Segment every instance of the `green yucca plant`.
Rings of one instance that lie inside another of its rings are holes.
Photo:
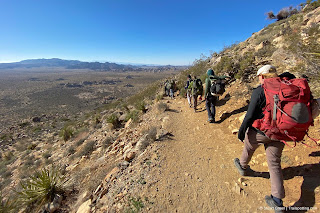
[[[3,199],[2,193],[0,193],[0,213],[12,213],[16,212],[17,208],[16,202],[13,200],[9,198],[7,200]]]
[[[119,127],[120,124],[118,116],[116,114],[113,114],[109,115],[106,119],[107,123],[111,123],[115,129],[116,128]]]
[[[34,173],[30,178],[25,181],[20,182],[21,190],[17,192],[19,196],[19,200],[24,204],[28,206],[39,207],[43,206],[46,202],[52,202],[54,198],[57,194],[63,194],[65,190],[63,186],[64,177],[61,173],[61,171],[57,168],[52,167],[48,169],[44,168],[41,170]]]
[[[60,131],[60,135],[64,140],[65,141],[69,140],[74,134],[74,129],[70,126],[66,126]]]

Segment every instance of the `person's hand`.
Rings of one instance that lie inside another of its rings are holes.
[[[242,143],[245,137],[245,133],[244,132],[239,130],[238,134],[238,138]]]

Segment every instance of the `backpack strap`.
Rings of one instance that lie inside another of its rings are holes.
[[[308,132],[306,132],[306,135],[317,145],[315,146],[310,146],[305,143],[302,141],[300,142],[307,147],[312,148],[318,148],[316,147],[320,146],[320,144],[319,144],[316,142],[320,140],[313,138],[311,138],[308,134]],[[283,143],[291,148],[292,148],[296,147],[296,142],[297,144],[296,140],[292,140],[295,142],[294,146],[287,145],[289,144],[285,141],[283,140],[280,141],[283,142]],[[293,139],[293,137],[289,136],[286,131],[285,133],[289,138]]]
[[[283,140],[280,141],[282,142],[289,147],[292,148],[296,147],[296,141],[293,142],[295,142],[294,146],[287,145],[289,144],[285,141]]]

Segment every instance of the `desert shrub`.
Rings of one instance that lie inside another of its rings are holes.
[[[21,128],[23,128],[30,125],[30,122],[25,122],[18,124]]]
[[[107,123],[111,123],[112,124],[114,128],[118,128],[120,126],[120,122],[118,116],[116,114],[113,114],[109,115],[106,119]]]
[[[13,160],[14,158],[14,156],[12,152],[10,151],[6,152],[2,155],[3,160],[8,162]]]
[[[283,20],[288,18],[289,17],[298,13],[299,13],[299,10],[297,8],[289,7],[288,8],[284,8],[279,11],[276,15],[271,11],[266,14],[267,15],[267,19],[271,20],[273,19],[277,19],[277,21]]]
[[[244,75],[253,64],[254,60],[255,60],[252,52],[249,52],[247,53],[240,59],[239,64],[239,69],[236,75],[235,74],[235,78],[239,79],[243,77]]]
[[[76,142],[76,146],[79,146],[83,144],[83,142],[87,139],[83,138],[81,139]]]
[[[6,199],[4,199],[3,195],[2,197],[2,193],[0,193],[0,212],[3,213],[13,213],[18,212],[17,209],[17,207],[16,200],[10,198]]]
[[[319,7],[320,5],[320,0],[313,1],[311,0],[307,0],[306,2],[301,4],[302,7],[305,7],[307,4],[307,6],[304,11],[304,12],[308,12],[313,10]]]
[[[37,144],[31,143],[33,144],[29,144],[27,148],[29,150],[34,150],[37,146]]]
[[[233,63],[232,58],[227,56],[223,56],[220,61],[214,68],[215,71],[216,69],[217,74],[223,72],[228,72],[232,70],[233,68]]]
[[[64,141],[68,141],[74,134],[74,130],[72,126],[65,126],[60,132],[60,136],[62,137]]]
[[[104,149],[105,149],[110,146],[113,142],[113,139],[111,137],[107,137],[102,143],[103,150]]]
[[[139,119],[139,112],[138,110],[134,110],[130,112],[126,115],[125,121],[128,121],[130,118],[133,122],[137,122]]]
[[[272,55],[276,49],[274,45],[270,44],[266,45],[268,46],[263,47],[263,48],[258,50],[255,54],[255,56],[262,57],[268,57],[272,56]]]
[[[127,213],[136,213],[140,211],[144,206],[144,205],[140,197],[137,198],[131,197],[128,198],[129,203],[129,207],[126,210]]]
[[[147,111],[146,106],[146,105],[145,101],[139,101],[141,102],[137,102],[135,106],[137,110],[138,110],[144,113]]]
[[[165,103],[161,102],[157,104],[157,108],[159,112],[163,112],[169,109],[169,106]]]
[[[101,122],[101,116],[100,115],[96,115],[94,118],[94,121],[95,125],[102,123]]]
[[[50,165],[54,162],[53,161],[52,159],[45,159],[45,165]]]
[[[156,97],[156,101],[158,102],[163,99],[163,94],[158,94]],[[181,94],[181,90],[180,88],[180,92]]]
[[[148,137],[149,139],[153,141],[157,140],[156,139],[157,132],[157,128],[156,127],[152,127],[147,131]]]
[[[43,153],[42,157],[43,155],[43,158],[47,159],[52,156],[50,152],[49,151],[45,151],[47,152]]]
[[[12,173],[10,170],[6,170],[3,174],[0,175],[5,179],[11,177]]]
[[[28,168],[34,165],[34,161],[33,156],[31,156],[27,158],[24,163],[24,168]]]
[[[45,168],[41,170],[36,172],[30,177],[26,180],[20,182],[21,190],[17,192],[19,200],[27,207],[40,208],[47,202],[52,202],[55,196],[59,194],[61,195],[66,191],[63,185],[64,177],[61,173],[61,170],[57,168],[52,167],[49,169]]]
[[[78,156],[82,156],[87,155],[87,156],[91,154],[94,150],[95,146],[95,142],[93,141],[89,141],[89,142],[85,144],[85,145],[78,154]]]
[[[75,148],[72,146],[70,146],[67,150],[67,155],[71,155],[75,153]]]
[[[35,133],[37,133],[41,131],[41,127],[37,126],[38,127],[35,127],[31,130]]]

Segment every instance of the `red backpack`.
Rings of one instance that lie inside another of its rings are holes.
[[[265,79],[262,86],[264,90],[266,99],[266,105],[263,112],[264,117],[255,121],[252,126],[262,131],[270,138],[274,140],[279,140],[285,143],[285,141],[295,141],[293,142],[301,141],[307,133],[309,126],[314,124],[311,112],[311,92],[306,79],[293,79],[289,80],[278,78],[273,78]]]

